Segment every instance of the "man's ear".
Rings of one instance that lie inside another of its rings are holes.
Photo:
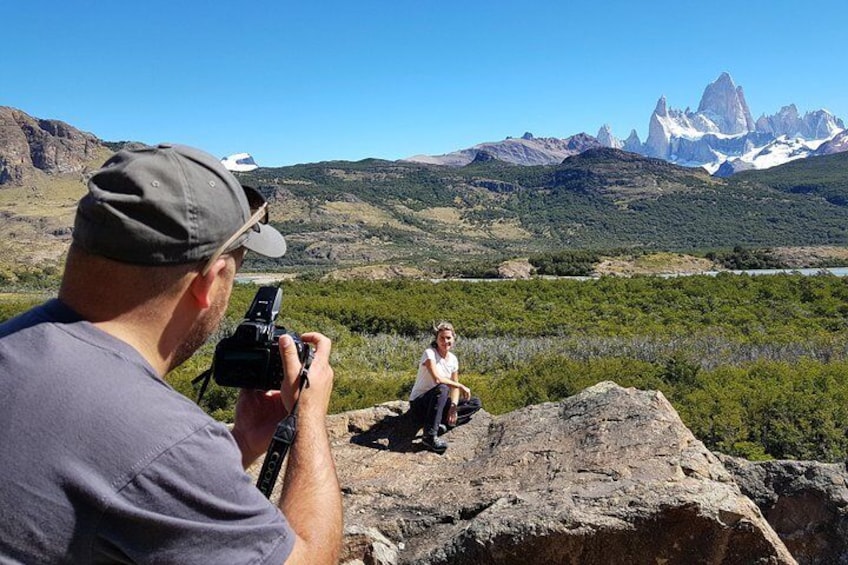
[[[190,284],[189,291],[197,307],[201,309],[209,308],[212,303],[214,291],[214,286],[227,266],[226,260],[222,257],[216,260],[205,275],[199,272],[195,275]]]

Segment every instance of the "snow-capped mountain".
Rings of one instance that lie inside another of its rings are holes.
[[[247,153],[238,153],[222,158],[221,162],[230,172],[249,172],[258,168],[258,166],[251,155]]]
[[[767,168],[815,154],[848,150],[848,138],[843,121],[824,109],[807,112],[802,116],[794,104],[784,106],[774,115],[762,115],[754,121],[741,86],[736,86],[729,73],[724,73],[706,87],[696,111],[675,109],[670,106],[664,96],[660,97],[650,118],[647,138],[643,144],[634,129],[624,142],[614,137],[610,125],[603,125],[595,138],[585,133],[566,138],[536,138],[529,134],[496,142],[481,143],[473,147],[438,156],[419,155],[406,159],[411,161],[456,166],[463,166],[473,161],[480,152],[510,163],[525,165],[553,164],[591,147],[610,147],[662,159],[685,166],[702,167],[712,173],[728,175],[741,170]]]
[[[649,135],[642,149],[643,154],[687,166],[702,166],[712,173],[718,171],[720,175],[727,175],[740,170],[766,168],[811,155],[818,147],[844,129],[844,123],[826,110],[819,110],[800,116],[794,104],[782,108],[778,113],[753,120],[741,87],[737,87],[728,73],[723,73],[716,81],[707,86],[696,112],[676,110],[668,107],[665,97],[661,97],[650,119]]]

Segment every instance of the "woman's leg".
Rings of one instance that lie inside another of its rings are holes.
[[[430,395],[429,408],[424,426],[424,431],[425,435],[436,436],[438,433],[438,428],[442,421],[443,415],[450,398],[450,387],[442,384],[432,388],[425,395]]]
[[[482,403],[478,397],[473,397],[468,400],[460,401],[460,402],[457,408],[457,416],[458,414],[456,425],[461,425],[467,423],[471,418],[471,416],[482,408]]]

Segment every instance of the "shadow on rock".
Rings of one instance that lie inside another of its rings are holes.
[[[402,453],[418,452],[426,449],[418,442],[414,442],[422,426],[412,416],[409,412],[405,411],[398,414],[389,414],[361,432],[352,434],[349,442],[361,446],[381,450],[387,450]]]

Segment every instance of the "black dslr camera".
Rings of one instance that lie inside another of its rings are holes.
[[[274,324],[280,309],[282,290],[274,286],[262,286],[258,290],[247,313],[232,335],[221,340],[216,347],[212,367],[212,374],[217,384],[222,386],[264,390],[280,389],[284,370],[278,344],[279,338],[286,333],[291,336],[298,353],[302,365],[306,366],[312,352],[310,347],[302,341],[298,335]]]

